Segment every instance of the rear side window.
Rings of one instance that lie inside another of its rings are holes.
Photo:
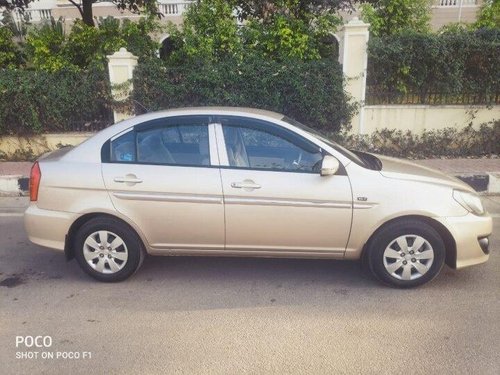
[[[137,132],[137,161],[141,163],[166,164],[181,165],[204,166],[210,165],[208,131],[208,125],[188,125],[172,126],[174,125]]]
[[[111,153],[110,158],[111,162],[130,162],[132,163],[136,161],[135,136],[135,132],[131,131],[111,141]]]
[[[147,164],[183,165],[188,166],[210,166],[210,158],[208,128],[208,121],[204,121],[198,117],[192,117],[160,119],[138,125],[131,131],[112,140],[108,145],[109,151],[104,151],[103,155],[109,154],[109,162]],[[104,155],[102,161],[107,161]]]

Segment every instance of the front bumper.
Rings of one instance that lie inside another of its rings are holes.
[[[456,247],[456,261],[455,268],[458,269],[486,262],[489,257],[489,251],[484,251],[484,241],[480,242],[480,240],[486,238],[492,234],[492,219],[489,215],[477,216],[470,213],[464,216],[456,217],[434,218],[449,230],[455,241]]]
[[[77,214],[65,212],[48,210],[38,208],[33,202],[24,213],[24,220],[25,228],[28,234],[29,240],[34,243],[42,246],[58,250],[64,251],[66,234],[68,233],[70,227],[78,216]]]

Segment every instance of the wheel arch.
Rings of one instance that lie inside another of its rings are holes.
[[[132,225],[125,220],[117,216],[108,213],[100,212],[95,212],[91,213],[87,213],[79,217],[73,222],[68,231],[65,238],[64,252],[66,257],[68,261],[74,258],[74,242],[75,236],[78,231],[84,224],[93,219],[98,218],[109,218],[120,222],[128,227],[137,237],[140,240],[143,250],[146,251],[146,244],[144,240],[139,231],[135,229]]]
[[[456,243],[450,231],[440,222],[429,217],[420,215],[406,215],[393,218],[385,222],[376,229],[365,243],[363,247],[361,258],[365,259],[367,251],[366,251],[371,241],[375,236],[378,233],[386,227],[396,222],[406,220],[412,220],[421,221],[431,226],[435,230],[436,230],[444,242],[446,254],[445,263],[450,267],[454,269],[456,268],[456,261],[457,257],[456,250]]]

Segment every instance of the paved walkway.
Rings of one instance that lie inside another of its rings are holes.
[[[482,159],[465,159],[432,159],[416,160],[415,162],[422,165],[436,169],[448,174],[472,174],[495,173],[500,173],[500,158]]]
[[[434,168],[449,174],[473,174],[496,173],[500,173],[500,158],[482,159],[465,159],[432,159],[416,160],[413,162],[429,167]],[[29,176],[32,163],[30,162],[0,162],[0,176],[11,175]]]
[[[29,176],[31,167],[33,163],[29,162],[0,162],[0,176],[13,175]]]

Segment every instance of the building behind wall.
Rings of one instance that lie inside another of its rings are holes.
[[[431,19],[430,23],[432,31],[437,31],[442,27],[451,23],[456,23],[460,22],[465,23],[472,23],[476,21],[478,12],[485,0],[433,0],[431,8]],[[360,11],[355,11],[351,13],[342,12],[342,16],[345,20],[349,20],[355,17],[361,18]]]
[[[484,0],[433,0],[431,24],[432,30],[437,30],[446,24],[460,22],[471,23],[476,20],[477,13]],[[67,26],[70,26],[80,15],[76,7],[67,0],[39,0],[31,3],[25,13],[25,17],[30,22],[34,24],[49,20],[52,16],[55,19],[63,18]],[[172,0],[159,0],[159,9],[163,16],[161,19],[162,22],[170,21],[176,24],[182,23],[182,15],[189,5],[193,0],[184,1]],[[112,16],[116,18],[123,18],[136,19],[143,16],[126,10],[124,11],[118,10],[114,4],[110,2],[100,2],[93,4],[94,17],[101,17]],[[356,11],[351,13],[341,13],[346,22],[356,16],[360,16],[359,12]]]
[[[63,19],[66,27],[71,27],[75,20],[82,18],[77,8],[67,0],[39,0],[33,1],[25,11],[23,15],[19,13],[14,14],[15,20],[20,23],[23,19],[31,24],[39,24],[43,22],[47,22],[52,18],[56,20]],[[162,22],[171,22],[175,24],[182,24],[182,15],[192,1],[162,0],[158,0],[158,6],[159,10],[163,15],[160,20]],[[118,19],[139,19],[145,15],[133,13],[127,10],[120,10],[111,2],[98,2],[93,4],[93,14],[94,18],[106,17],[111,16]]]

